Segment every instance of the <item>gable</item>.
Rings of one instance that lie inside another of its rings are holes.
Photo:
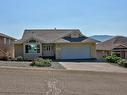
[[[77,32],[74,32],[70,34],[70,37],[73,38],[77,38],[81,36],[81,33]]]
[[[68,34],[65,36],[64,37],[77,38],[84,36],[83,33],[82,35],[80,31],[75,31],[73,32],[72,32]]]

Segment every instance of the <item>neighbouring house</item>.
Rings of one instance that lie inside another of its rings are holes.
[[[80,31],[81,30],[75,29],[33,29],[29,30],[25,30],[21,40],[19,40],[14,43],[14,47],[15,51],[14,50],[15,57],[22,56],[25,60],[29,60],[34,59],[38,57],[53,57],[56,59],[91,59],[96,58],[96,44],[94,40],[83,35]]]
[[[120,57],[122,58],[126,58],[127,60],[127,37],[119,36],[117,36],[109,40],[102,42],[98,43],[96,46],[96,50],[97,58],[99,59],[105,57],[103,56],[107,56],[110,55],[115,54]]]
[[[14,42],[16,39],[7,35],[0,33],[0,59],[3,59],[10,56],[11,58],[13,55],[12,42]]]

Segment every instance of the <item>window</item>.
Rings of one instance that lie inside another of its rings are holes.
[[[50,51],[52,48],[50,45],[43,45],[43,50]]]
[[[25,46],[25,53],[40,53],[40,45],[35,43],[30,43],[26,45]]]

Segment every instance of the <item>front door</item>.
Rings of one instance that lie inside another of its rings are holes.
[[[50,56],[54,56],[54,51],[53,53],[54,49],[54,48],[52,44],[43,44],[42,47],[42,52],[43,56],[47,57]]]

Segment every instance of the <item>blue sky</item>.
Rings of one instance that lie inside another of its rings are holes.
[[[81,32],[82,32],[88,36],[100,34],[107,35],[122,35],[127,36],[127,0],[0,0],[0,32],[4,33],[17,38],[21,38],[23,33],[24,29],[32,29],[30,28],[43,29],[48,28],[48,29],[56,27],[57,28],[77,28],[81,30]]]

